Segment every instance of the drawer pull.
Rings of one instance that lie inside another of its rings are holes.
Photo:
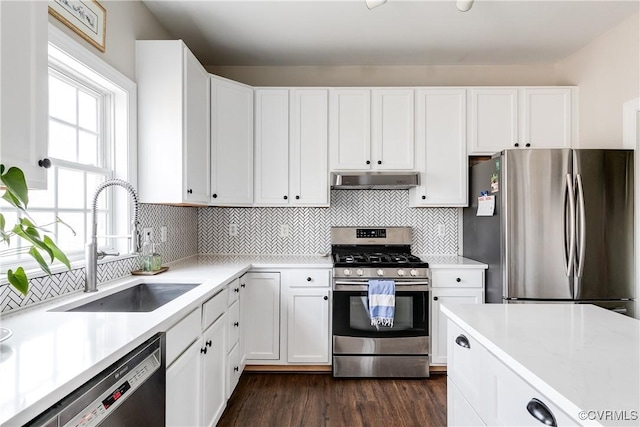
[[[239,327],[239,322],[234,322],[233,325],[235,327]]]
[[[236,365],[233,369],[234,372],[238,372],[239,371],[239,367],[237,366]]]
[[[234,288],[234,292],[237,293],[239,293],[239,288]]]
[[[532,398],[527,405],[527,411],[537,420],[544,425],[549,426],[556,427],[557,425],[555,418],[553,414],[549,408],[542,402],[536,398]]]
[[[464,348],[470,348],[470,344],[468,338],[462,334],[455,338],[455,343]]]
[[[211,340],[207,340],[205,344],[207,347],[211,347],[212,346],[212,342]]]
[[[312,278],[311,277],[307,277],[306,281],[307,280],[309,282],[313,281],[312,280]]]
[[[456,278],[456,282],[459,282],[457,283],[461,282],[461,278],[457,277],[459,278]]]
[[[201,350],[201,354],[202,353],[206,355],[207,351],[207,349],[208,348],[205,347],[201,348],[200,352]]]

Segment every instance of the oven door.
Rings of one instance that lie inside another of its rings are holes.
[[[345,337],[380,338],[428,337],[429,332],[428,318],[429,320],[428,303],[429,288],[425,281],[413,284],[396,284],[395,309],[393,327],[381,326],[377,328],[371,325],[368,308],[368,288],[366,284],[338,280],[334,283],[333,298],[333,335]]]

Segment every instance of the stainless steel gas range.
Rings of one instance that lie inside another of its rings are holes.
[[[429,332],[429,273],[428,264],[412,254],[410,249],[412,234],[411,227],[379,227],[375,228],[333,227],[331,231],[333,266],[333,377],[428,377],[430,345]],[[392,327],[381,326],[377,328],[371,325],[368,308],[368,281],[374,279],[394,280],[395,284],[395,315]]]

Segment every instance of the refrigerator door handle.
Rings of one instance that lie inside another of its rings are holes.
[[[584,269],[584,263],[586,240],[586,232],[585,209],[585,204],[583,186],[581,174],[576,175],[577,180],[578,196],[579,204],[580,226],[580,240],[579,242],[580,246],[578,260],[577,277],[581,277],[583,273]],[[577,288],[576,290],[576,296],[577,294]]]
[[[573,270],[575,257],[576,237],[576,210],[573,186],[573,180],[571,174],[566,174],[566,181],[565,198],[567,198],[569,202],[569,233],[570,239],[569,244],[568,257],[567,258],[566,235],[566,211],[565,214],[565,258],[566,274],[569,278],[573,274]]]

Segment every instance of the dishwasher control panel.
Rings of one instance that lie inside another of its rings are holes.
[[[115,374],[118,379],[118,385],[108,390],[102,394],[76,416],[64,425],[64,427],[90,427],[97,426],[119,406],[149,377],[160,367],[160,350],[156,350],[131,370],[125,371],[126,368]]]

